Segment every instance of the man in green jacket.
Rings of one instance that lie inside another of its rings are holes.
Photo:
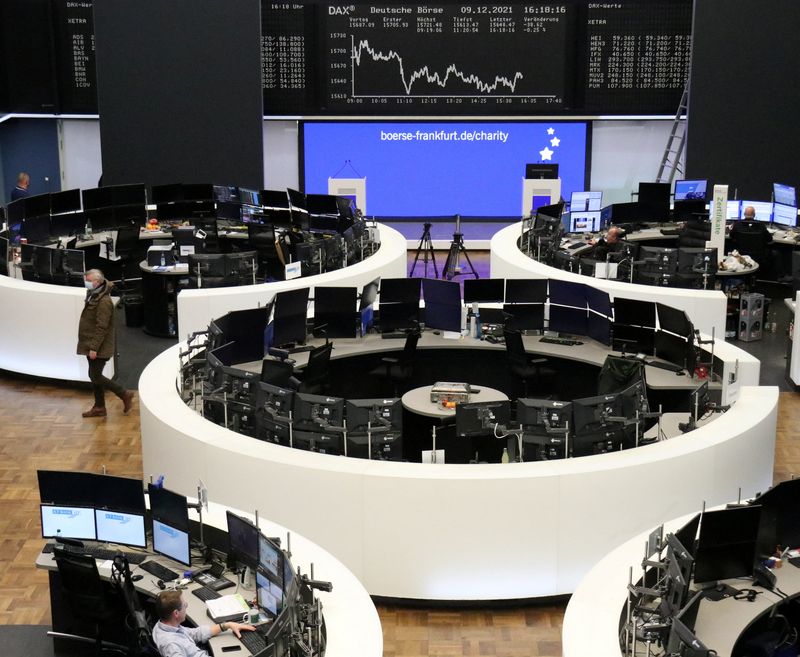
[[[115,354],[114,306],[109,293],[111,285],[100,270],[92,269],[85,273],[85,285],[87,289],[85,305],[80,317],[77,354],[86,356],[88,361],[89,377],[92,383],[95,400],[94,406],[82,414],[83,417],[105,417],[107,414],[105,406],[105,388],[109,389],[123,401],[123,414],[130,412],[133,399],[133,391],[127,391],[119,384],[103,376],[103,369],[108,361]]]

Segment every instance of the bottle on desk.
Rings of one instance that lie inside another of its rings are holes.
[[[507,447],[503,447],[503,452],[501,458],[501,463],[509,463],[510,459]]]
[[[92,237],[92,230],[91,219],[87,218],[85,226],[85,233],[87,237]]]

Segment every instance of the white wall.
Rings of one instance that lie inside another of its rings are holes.
[[[655,178],[672,125],[671,120],[606,120],[593,122],[591,154],[591,189],[604,191],[604,203],[630,201],[630,192],[636,190],[640,181],[651,181]],[[63,189],[96,187],[101,171],[99,124],[97,119],[66,119],[59,122],[62,137],[60,145]],[[264,187],[270,189],[299,188],[299,163],[298,120],[264,120]]]

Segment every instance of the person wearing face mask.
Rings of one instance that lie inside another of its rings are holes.
[[[109,359],[113,357],[115,348],[114,308],[110,295],[111,283],[105,280],[103,273],[96,268],[85,273],[85,285],[87,289],[85,304],[79,320],[77,354],[86,356],[95,400],[92,408],[81,415],[85,418],[92,417],[105,417],[107,413],[105,405],[105,389],[111,390],[123,403],[123,414],[127,414],[131,409],[134,393],[125,389],[114,381],[103,376],[103,370]]]

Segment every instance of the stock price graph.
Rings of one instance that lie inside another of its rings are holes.
[[[565,105],[566,71],[570,61],[567,42],[574,9],[568,4],[539,3],[532,5],[511,4],[507,5],[329,5],[324,8],[326,15],[327,109],[344,113],[385,112],[424,114],[453,113],[542,112],[563,110]]]

